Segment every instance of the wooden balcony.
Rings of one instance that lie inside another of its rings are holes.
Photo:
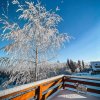
[[[83,99],[81,100],[100,100],[100,79],[98,78],[94,78],[78,76],[65,75],[62,75],[54,77],[39,81],[28,84],[23,85],[14,87],[14,88],[9,89],[1,91],[0,92],[0,100],[48,100],[46,99],[51,100],[69,100],[71,99],[76,100],[80,99],[79,100]]]

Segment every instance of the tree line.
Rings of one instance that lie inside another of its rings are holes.
[[[77,62],[72,61],[74,60],[68,59],[67,60],[66,66],[67,65],[68,66],[72,73],[79,72],[85,71],[83,70],[87,67],[86,66],[83,60],[82,61],[78,60]]]

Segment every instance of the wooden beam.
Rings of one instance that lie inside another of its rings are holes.
[[[63,89],[65,89],[65,75],[62,79],[63,83],[62,84]]]
[[[54,86],[56,86],[56,85],[61,83],[62,81],[62,79],[59,79],[59,80],[48,83],[44,85],[43,86],[43,92]]]
[[[93,82],[89,82],[85,80],[83,80],[71,79],[67,78],[69,79],[65,79],[65,82],[70,82],[77,83],[78,81],[79,84],[83,84],[88,85],[100,87],[100,83]]]
[[[18,91],[7,95],[3,96],[0,97],[0,100],[5,99],[11,96],[14,96],[22,92],[22,93],[27,91],[33,88],[33,89],[37,88],[33,86],[34,87],[27,88],[23,90]]]
[[[100,90],[89,88],[87,88],[87,92],[96,93],[96,94],[100,94]],[[65,87],[69,88],[73,88],[75,89],[78,88],[73,85],[69,84],[65,84]]]
[[[43,100],[45,100],[54,93],[58,90],[62,88],[62,85],[57,86],[59,87],[53,88],[55,89],[48,91],[45,95],[44,93]]]
[[[38,99],[36,100],[42,100],[42,85],[40,85],[39,88],[38,95]]]
[[[16,97],[11,100],[27,100],[35,96],[35,90],[33,90],[29,92]]]

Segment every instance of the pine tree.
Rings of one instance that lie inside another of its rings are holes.
[[[84,61],[82,59],[82,64],[84,70],[85,66]]]

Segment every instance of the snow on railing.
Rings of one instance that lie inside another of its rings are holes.
[[[57,76],[43,80],[35,82],[28,84],[23,85],[14,87],[14,88],[4,90],[0,92],[0,100],[5,100],[7,98],[9,100],[27,100],[31,99],[34,100],[32,99],[39,100],[44,100],[46,99],[56,92],[60,89],[62,89],[60,88],[66,89],[67,86],[67,90],[69,88],[75,89],[78,92],[83,92],[88,93],[86,92],[94,93],[100,95],[100,79],[98,78],[85,77],[81,76],[65,75],[59,75],[61,76]],[[96,88],[91,88],[87,86],[94,86],[98,88],[94,89]]]
[[[100,81],[100,78],[87,76],[82,76],[70,75],[63,75],[71,78],[78,78],[85,79],[96,80]]]
[[[47,98],[50,94],[54,94],[52,92],[56,90],[60,89],[61,87],[62,89],[62,77],[65,75],[60,75],[58,76],[57,76],[50,78],[35,82],[28,84],[23,85],[14,87],[15,88],[8,89],[1,91],[0,92],[0,100],[2,100],[6,98],[8,98],[14,100],[26,100],[30,98],[35,98],[35,99],[37,98],[39,100],[42,98]],[[45,93],[43,97],[42,94],[42,93],[47,91],[48,90],[48,93]],[[51,92],[51,89],[49,92],[49,89],[52,87],[53,87],[53,88]],[[56,86],[57,87],[54,87],[52,86]]]
[[[65,75],[64,78],[64,87],[66,88],[67,86],[67,89],[75,91],[82,93],[91,95],[100,97],[100,78],[89,77],[85,76],[79,76],[69,75]]]

